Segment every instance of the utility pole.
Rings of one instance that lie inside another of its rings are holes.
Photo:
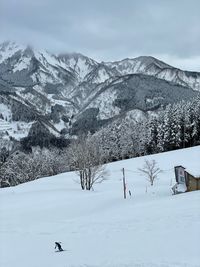
[[[183,132],[183,148],[185,148],[185,119],[184,119]]]
[[[123,175],[123,189],[124,195],[124,199],[126,199],[126,183],[125,176],[125,172],[124,168],[122,169]]]

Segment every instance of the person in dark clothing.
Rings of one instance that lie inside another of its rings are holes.
[[[63,251],[62,247],[61,246],[60,242],[55,242],[55,250],[57,247],[59,251]]]

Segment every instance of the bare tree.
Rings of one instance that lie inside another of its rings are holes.
[[[157,168],[157,164],[155,160],[145,160],[145,162],[142,168],[137,169],[146,176],[148,181],[150,182],[151,186],[153,186],[155,179],[157,179],[159,173],[163,172],[162,171],[158,166]]]
[[[98,146],[96,145],[95,140],[92,139],[90,135],[87,138],[83,137],[79,139],[74,141],[71,145],[69,149],[69,154],[71,169],[76,171],[78,174],[80,178],[80,183],[82,190],[90,190],[92,189],[94,184],[103,182],[106,178],[107,172],[105,168],[102,164],[102,159],[100,150]]]

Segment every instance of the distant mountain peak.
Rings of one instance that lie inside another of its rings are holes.
[[[77,73],[80,79],[80,81],[83,81],[87,74],[92,71],[94,67],[98,66],[99,63],[98,63],[94,60],[88,57],[83,55],[80,53],[67,53],[63,54],[59,54],[57,58],[62,62],[64,63],[74,71]]]
[[[147,65],[151,64],[155,63],[153,64],[158,64],[159,67],[164,68],[173,68],[173,67],[166,63],[152,56],[140,56],[133,59],[139,61],[140,61]]]

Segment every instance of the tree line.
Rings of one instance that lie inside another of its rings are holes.
[[[102,129],[91,137],[96,140],[96,142],[103,153],[104,161],[106,162],[135,157],[183,148],[195,146],[200,144],[200,96],[190,101],[182,101],[173,105],[169,105],[158,113],[153,113],[142,119],[137,122],[127,117],[122,120],[117,120],[107,127]]]
[[[136,121],[127,117],[117,120],[93,134],[89,134],[74,139],[67,147],[61,148],[48,148],[33,147],[31,152],[27,153],[18,150],[10,154],[5,147],[0,151],[0,186],[15,185],[42,177],[49,176],[68,171],[76,171],[80,179],[80,185],[83,190],[91,190],[96,182],[102,182],[106,176],[106,171],[102,164],[122,159],[130,158],[177,149],[194,146],[200,144],[200,97],[197,97],[190,102],[182,101],[173,105],[169,105],[158,113],[151,113],[146,118]]]

